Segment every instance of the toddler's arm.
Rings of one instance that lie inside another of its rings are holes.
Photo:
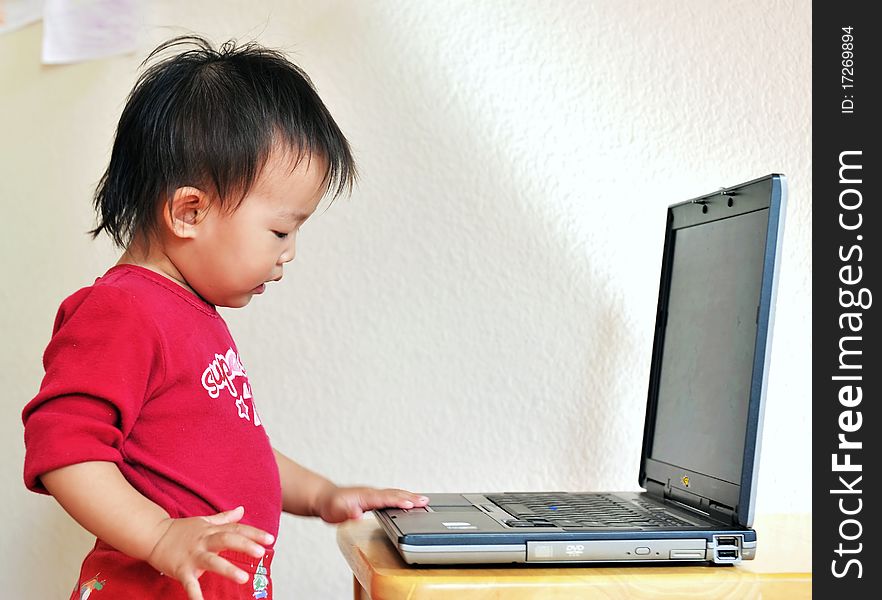
[[[324,477],[300,465],[274,448],[282,485],[283,511],[302,516],[317,516],[330,523],[337,523],[361,517],[363,513],[378,508],[390,506],[402,508],[411,508],[428,504],[428,498],[401,489],[381,489],[370,487],[339,487]]]
[[[143,496],[124,478],[115,464],[110,462],[86,462],[68,466],[41,475],[45,488],[79,524],[105,542],[129,556],[146,561],[159,571],[180,581],[191,600],[203,600],[198,579],[207,570],[242,583],[247,580],[247,574],[217,554],[223,550],[233,550],[247,553],[259,558],[266,552],[260,544],[272,543],[272,535],[254,527],[238,524],[244,512],[241,507],[211,516],[173,519],[159,506]]]

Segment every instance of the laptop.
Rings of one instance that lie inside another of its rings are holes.
[[[588,563],[703,563],[732,564],[755,558],[758,536],[752,527],[757,486],[760,445],[787,181],[782,174],[772,174],[668,206],[639,477],[640,492],[429,493],[429,506],[407,510],[388,508],[373,512],[405,562],[419,565],[516,563],[557,564]]]

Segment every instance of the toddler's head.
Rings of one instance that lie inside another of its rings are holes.
[[[203,38],[188,36],[172,39],[155,49],[144,63],[158,60],[144,71],[129,96],[119,121],[109,165],[99,183],[94,200],[99,219],[92,236],[105,232],[122,248],[160,249],[162,259],[170,263],[171,275],[214,304],[240,307],[262,290],[262,282],[281,277],[281,265],[294,257],[293,236],[324,195],[335,197],[351,189],[357,173],[349,144],[305,74],[279,52],[251,43],[239,46],[230,41],[216,49]],[[274,253],[273,266],[262,265],[222,264],[231,260],[250,260],[250,255],[264,253],[262,264]],[[239,281],[225,281],[226,270],[253,270]],[[238,289],[264,277],[247,293]],[[265,230],[277,244],[273,247],[260,232]]]

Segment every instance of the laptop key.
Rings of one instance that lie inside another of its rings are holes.
[[[581,524],[578,521],[570,519],[557,519],[552,522],[559,527],[577,527]]]
[[[532,522],[528,521],[516,520],[509,520],[505,522],[507,526],[514,527],[532,527],[537,526]]]
[[[529,508],[525,505],[521,504],[500,504],[500,507],[505,511],[514,516],[521,517],[534,515],[534,511]]]

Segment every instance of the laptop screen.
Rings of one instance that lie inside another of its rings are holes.
[[[752,520],[758,470],[763,411],[786,192],[785,176],[774,174],[669,207],[641,464],[640,485],[652,493],[698,508],[718,518],[749,526]]]
[[[652,459],[735,484],[740,483],[754,360],[768,218],[768,208],[679,228],[672,232],[667,316],[658,373],[658,393],[655,425],[650,455]],[[691,205],[698,212],[701,205]]]

